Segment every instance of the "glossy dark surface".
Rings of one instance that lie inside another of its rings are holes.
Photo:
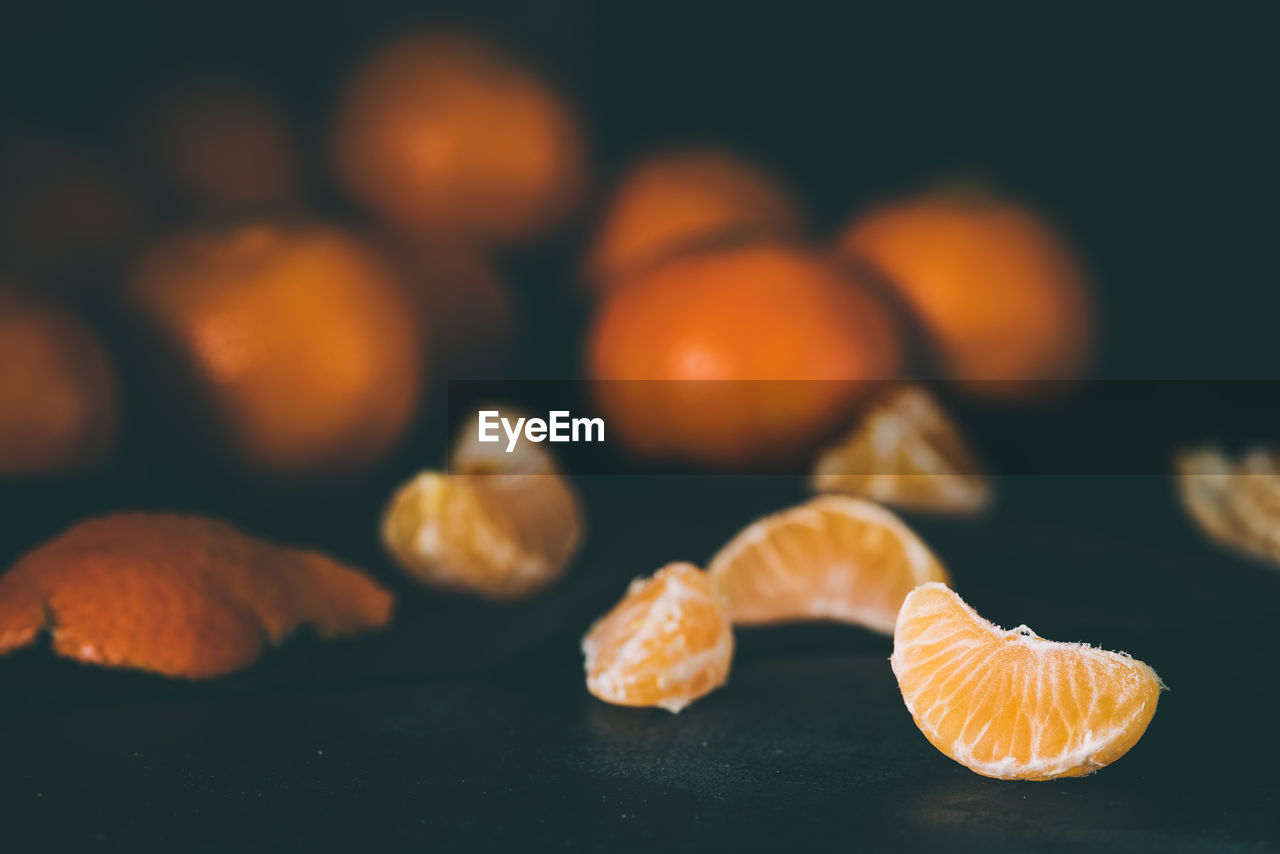
[[[7,838],[87,848],[155,843],[184,850],[226,850],[243,844],[333,848],[419,844],[444,848],[678,850],[826,845],[963,850],[1255,851],[1280,849],[1276,660],[1280,650],[1280,575],[1217,552],[1198,540],[1179,513],[1166,478],[1005,478],[993,513],[981,523],[918,521],[918,527],[952,569],[959,589],[980,612],[1005,626],[1026,622],[1043,636],[1124,649],[1155,666],[1169,686],[1147,735],[1121,761],[1086,779],[1014,784],[978,777],[932,749],[905,713],[888,662],[890,640],[838,625],[743,631],[729,686],[679,714],[609,707],[585,694],[575,642],[591,620],[614,601],[629,578],[676,558],[703,560],[746,519],[803,497],[800,483],[781,479],[583,479],[594,526],[588,549],[565,583],[538,600],[507,608],[436,598],[404,588],[398,624],[384,635],[332,646],[297,638],[242,675],[201,686],[83,668],[36,649],[0,662],[6,697],[0,716],[0,808]],[[362,527],[332,507],[326,524],[308,525],[312,544],[327,545],[394,581]],[[347,508],[371,513],[373,494],[348,497]]]

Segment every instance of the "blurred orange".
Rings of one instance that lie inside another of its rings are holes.
[[[842,251],[873,266],[916,315],[946,376],[964,382],[965,390],[978,397],[1022,397],[1037,394],[1036,380],[1075,380],[1085,371],[1093,333],[1091,301],[1087,284],[1072,254],[1054,232],[1031,211],[986,193],[936,193],[887,204],[855,220],[839,241]]]
[[[106,456],[115,438],[119,405],[114,371],[97,336],[74,316],[50,304],[28,299],[10,286],[0,283],[0,475],[58,472],[93,464]]]
[[[299,194],[300,164],[294,133],[288,119],[266,93],[250,85],[223,80],[193,82],[170,92],[154,103],[145,129],[147,146],[161,170],[178,191],[193,200],[208,206],[277,205],[295,200]]]
[[[350,194],[394,225],[407,232],[472,235],[504,242],[519,242],[543,233],[563,218],[582,194],[585,168],[581,132],[568,106],[543,81],[488,43],[454,34],[422,31],[385,45],[355,74],[342,95],[336,119],[335,152],[338,175]]]
[[[375,252],[352,234],[330,225],[261,220],[239,226],[182,232],[162,242],[146,253],[131,282],[131,297],[146,325],[175,358],[165,360],[175,394],[189,393],[202,420],[240,461],[268,474],[295,475],[352,472],[376,460],[402,437],[415,411],[423,384],[425,343],[403,286]]]
[[[7,269],[27,275],[43,285],[75,277],[102,275],[125,258],[142,232],[145,207],[135,187],[121,170],[94,152],[67,143],[59,139],[26,131],[11,131],[0,135],[0,261]]]
[[[588,336],[588,375],[597,382],[597,397],[611,432],[637,454],[725,467],[790,460],[848,417],[850,407],[867,389],[867,381],[895,377],[901,364],[901,340],[892,317],[871,292],[813,253],[781,243],[770,242],[680,256],[626,281],[611,291],[595,318]]]
[[[712,148],[695,148],[658,154],[639,163],[624,175],[605,213],[588,258],[585,271],[590,284],[598,286],[673,254],[723,237],[756,234],[799,234],[804,220],[798,205],[783,186],[748,161]]]
[[[400,263],[429,333],[433,371],[442,382],[451,379],[482,379],[500,377],[513,348],[518,316],[509,291],[494,265],[483,253],[470,246],[455,241],[411,241],[392,246],[389,250]]]

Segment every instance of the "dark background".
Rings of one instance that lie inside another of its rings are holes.
[[[134,506],[210,511],[278,539],[320,546],[367,567],[403,595],[392,631],[343,645],[295,640],[243,675],[201,686],[83,668],[34,649],[0,662],[0,839],[79,848],[380,847],[396,842],[447,847],[624,849],[798,846],[996,850],[1272,850],[1279,849],[1275,661],[1280,649],[1280,576],[1209,548],[1184,522],[1165,476],[1004,476],[997,506],[984,524],[918,522],[977,610],[1005,626],[1027,622],[1044,636],[1128,650],[1154,666],[1171,686],[1145,739],[1114,767],[1086,780],[1021,785],[981,779],[932,750],[905,714],[887,665],[889,641],[851,628],[818,626],[743,633],[730,686],[679,715],[605,707],[583,690],[576,640],[631,579],[671,559],[703,560],[749,519],[804,497],[796,478],[582,477],[591,540],[568,579],[545,597],[505,608],[429,596],[399,581],[379,553],[373,522],[390,488],[414,468],[438,460],[443,416],[430,411],[414,444],[361,482],[295,490],[222,480],[148,457],[133,425],[120,461],[96,476],[0,485],[0,564],[87,513]],[[294,114],[320,184],[313,203],[334,217],[355,217],[323,183],[325,129],[337,84],[368,47],[409,23],[470,24],[529,59],[573,98],[590,130],[599,174],[605,178],[654,144],[709,139],[761,159],[792,181],[824,235],[873,199],[955,174],[979,174],[1048,212],[1094,271],[1106,328],[1097,374],[1125,378],[1276,378],[1274,55],[1268,27],[1247,5],[1189,12],[1135,5],[1043,9],[835,8],[804,4],[493,2],[436,5],[380,2],[9,3],[0,14],[0,116],[112,148],[117,118],[137,94],[168,78],[217,69],[264,82]],[[574,377],[583,305],[572,295],[567,270],[585,233],[581,224],[547,246],[504,259],[527,318],[520,374]]]

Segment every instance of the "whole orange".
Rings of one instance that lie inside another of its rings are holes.
[[[753,164],[730,153],[711,148],[693,148],[656,154],[638,163],[623,176],[608,205],[587,258],[585,273],[591,285],[599,286],[680,251],[725,237],[749,234],[794,235],[800,231],[804,220],[797,203],[779,182]]]
[[[32,300],[0,282],[0,474],[38,474],[76,469],[100,461],[110,449],[116,432],[119,405],[114,370],[98,337],[76,317],[49,303]]]
[[[672,459],[723,468],[790,461],[843,420],[871,381],[895,377],[901,365],[901,344],[892,316],[871,291],[816,254],[776,241],[680,255],[616,286],[599,309],[589,333],[587,362],[608,431],[632,451],[644,457]]]
[[[961,382],[968,393],[990,397],[1024,397],[1047,389],[1037,381],[1078,379],[1086,367],[1093,333],[1091,300],[1087,283],[1073,255],[1050,227],[1025,207],[988,195],[933,194],[887,204],[855,220],[840,239],[840,251],[867,263],[883,275],[918,319],[944,375]]]
[[[413,415],[423,386],[425,342],[403,285],[370,247],[347,231],[325,224],[260,221],[236,226],[183,232],[164,241],[146,253],[131,282],[131,298],[148,329],[169,350],[164,362],[174,400],[193,400],[194,411],[232,456],[265,474],[296,475],[351,472],[376,460],[402,437]]]
[[[560,222],[580,196],[584,182],[583,142],[576,120],[566,103],[538,77],[493,46],[478,40],[444,32],[424,32],[405,36],[383,47],[353,76],[342,95],[335,125],[335,152],[338,177],[354,198],[400,229],[419,234],[437,232],[478,236],[504,242],[519,242],[538,235]]]

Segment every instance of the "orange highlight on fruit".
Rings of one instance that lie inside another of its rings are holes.
[[[859,625],[884,634],[892,633],[900,606],[909,592],[923,582],[949,580],[946,571],[925,544],[889,510],[864,500],[845,496],[822,496],[754,522],[725,545],[711,560],[708,571],[735,624],[752,625],[813,620],[832,620]]]
[[[115,373],[99,338],[75,316],[49,303],[28,298],[12,287],[0,282],[0,475],[33,475],[77,469],[102,461],[111,449],[116,435],[119,405]]]
[[[669,260],[613,289],[600,307],[589,332],[587,358],[589,377],[596,382],[597,401],[617,441],[641,457],[672,459],[721,468],[785,462],[796,458],[837,425],[846,422],[854,405],[875,381],[897,376],[903,351],[893,316],[871,292],[826,261],[803,249],[776,242],[701,252]]]
[[[1037,382],[1078,379],[1086,368],[1094,333],[1090,290],[1074,256],[1050,227],[1029,210],[985,193],[937,193],[886,204],[854,220],[839,241],[841,252],[874,268],[913,312],[930,344],[944,377],[963,382],[965,392],[988,398],[1020,398],[1048,391]]]
[[[706,574],[689,563],[671,563],[649,578],[634,580],[622,600],[593,626],[582,640],[588,691],[603,701],[622,706],[659,707],[675,713],[727,682],[735,644],[729,619]]]
[[[242,533],[224,522],[196,516],[131,513],[91,518],[29,552],[0,578],[0,655],[30,644],[47,631],[57,654],[100,666],[144,670],[174,677],[201,679],[229,674],[253,664],[266,646],[278,644],[301,627],[309,627],[322,637],[346,636],[388,625],[393,604],[391,595],[367,576],[316,552],[277,546]]]
[[[991,487],[962,433],[934,396],[922,386],[907,384],[891,390],[859,417],[851,432],[822,454],[815,463],[811,483],[817,492],[855,494],[904,509],[949,514],[974,514],[982,511],[990,501]]]
[[[212,432],[213,445],[250,469],[274,475],[295,476],[357,472],[377,460],[401,439],[415,413],[425,380],[425,339],[402,283],[377,254],[353,234],[319,223],[257,220],[236,226],[181,232],[149,250],[136,271],[130,288],[133,306],[163,354],[156,359],[167,371],[169,400],[186,403],[192,431]]]
[[[623,176],[608,205],[587,258],[585,274],[592,286],[612,285],[621,278],[678,253],[728,239],[742,240],[760,236],[797,236],[804,227],[799,206],[782,185],[753,164],[730,153],[711,148],[692,148],[661,153],[639,162]]]
[[[509,455],[498,445],[481,445],[472,429],[474,419],[462,431],[451,453],[449,472],[425,471],[397,490],[382,518],[382,540],[396,565],[421,584],[438,590],[467,592],[498,600],[519,599],[540,592],[564,575],[581,544],[584,530],[583,512],[575,489],[560,473],[553,458],[538,446],[523,442]]]
[[[1154,715],[1162,683],[1151,667],[1122,653],[1109,652],[1078,643],[1060,643],[1042,639],[1024,625],[1007,631],[986,621],[943,584],[930,583],[913,590],[904,603],[895,629],[892,665],[908,710],[929,741],[946,755],[981,775],[1003,779],[1042,780],[1088,775],[1118,759],[1140,739]]]
[[[492,45],[455,34],[425,31],[401,38],[380,49],[353,77],[342,95],[335,126],[335,154],[339,178],[353,197],[398,228],[416,234],[472,235],[501,242],[520,242],[541,235],[563,219],[582,195],[586,177],[581,131],[568,105],[543,81]]]

